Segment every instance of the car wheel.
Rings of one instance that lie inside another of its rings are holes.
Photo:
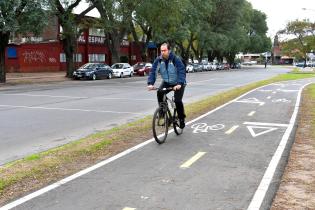
[[[120,76],[121,79],[123,77],[123,73],[121,73]]]
[[[112,78],[112,74],[110,73],[109,73],[107,78],[110,79]]]
[[[131,71],[129,77],[132,77],[132,73]]]
[[[94,73],[92,76],[92,80],[96,80],[96,75]]]

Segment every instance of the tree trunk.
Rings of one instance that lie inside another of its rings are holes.
[[[74,49],[73,38],[69,36],[68,36],[64,39],[63,40],[63,44],[64,50],[66,57],[66,64],[67,68],[66,77],[71,78],[73,74],[74,70],[74,58],[73,60],[74,53]]]
[[[9,33],[2,33],[1,31],[0,36],[0,83],[5,83],[6,81],[5,63],[5,51],[7,44],[8,46],[9,37]]]
[[[121,53],[120,50],[120,45],[122,40],[120,38],[119,39],[120,35],[116,33],[110,33],[110,37],[111,41],[109,44],[109,46],[112,56],[112,61],[113,63],[117,63],[120,62]]]

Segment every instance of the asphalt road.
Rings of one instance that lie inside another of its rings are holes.
[[[42,84],[38,85],[23,85],[4,88],[0,89],[0,165],[13,160],[19,159],[31,154],[49,149],[83,137],[98,131],[114,127],[121,124],[135,120],[152,113],[156,106],[156,97],[154,93],[146,90],[146,77],[134,77],[130,78],[94,81],[72,81],[46,85]],[[267,70],[261,67],[252,67],[246,69],[227,71],[204,72],[200,73],[187,74],[188,85],[184,97],[184,102],[188,103],[219,92],[260,80],[269,78],[278,74],[287,72],[289,69],[279,68],[270,68]]]
[[[117,210],[146,209],[154,210],[161,209],[173,210],[210,209],[269,209],[273,196],[276,183],[275,178],[280,163],[288,154],[288,145],[292,144],[296,116],[298,111],[300,96],[303,87],[310,82],[315,82],[314,78],[305,80],[282,82],[265,86],[252,91],[188,123],[182,135],[177,137],[173,132],[169,134],[166,143],[159,145],[152,140],[87,169],[5,206],[0,210],[13,208],[26,210],[57,209],[103,209]]]

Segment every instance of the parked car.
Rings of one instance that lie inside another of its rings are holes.
[[[295,63],[295,66],[298,67],[306,67],[304,61],[302,62]]]
[[[193,65],[189,64],[186,66],[186,71],[187,73],[191,73],[194,72]]]
[[[144,76],[149,74],[152,68],[152,64],[151,63],[139,62],[137,63],[133,66],[134,74],[136,74],[140,76]]]
[[[230,65],[228,63],[224,63],[222,64],[223,66],[224,71],[225,70],[229,70],[230,69]]]
[[[73,78],[76,79],[91,79],[93,80],[105,78],[111,79],[113,74],[113,69],[112,71],[111,67],[106,64],[100,63],[86,63],[78,69],[73,72]]]
[[[241,64],[239,63],[233,63],[231,66],[232,69],[241,69]]]
[[[134,70],[133,72],[133,67],[129,65],[131,64],[125,63],[116,63],[111,66],[113,70],[113,75],[116,77],[120,77],[120,78],[125,76],[129,76],[129,77],[133,76]]]
[[[199,63],[194,63],[193,65],[192,63],[193,69],[193,71],[196,72],[200,72],[204,69],[201,68],[203,68],[201,64],[200,66]]]

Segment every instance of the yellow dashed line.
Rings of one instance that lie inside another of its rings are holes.
[[[227,131],[226,130],[225,134],[229,134],[228,135],[235,131],[239,126],[240,125],[236,125],[232,127]]]
[[[190,166],[204,155],[207,153],[205,152],[199,152],[183,164],[179,167],[181,168],[189,168]]]
[[[249,113],[248,116],[253,116],[256,112],[257,111],[253,111]]]

